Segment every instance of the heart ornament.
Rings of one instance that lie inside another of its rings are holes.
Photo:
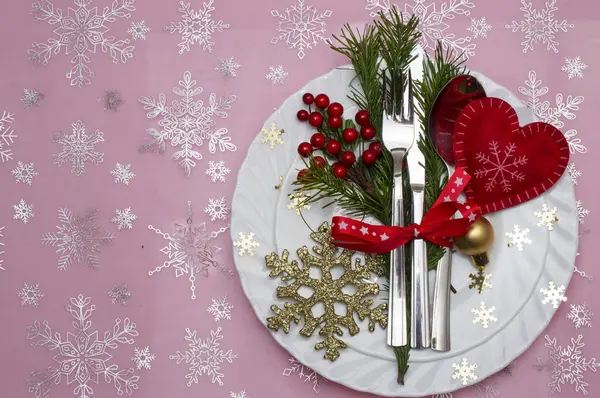
[[[473,101],[463,109],[456,121],[453,140],[453,150],[457,167],[464,167],[472,178],[465,190],[468,199],[476,202],[480,207],[483,214],[497,211],[514,206],[537,197],[552,187],[564,173],[569,160],[569,150],[567,141],[561,132],[552,125],[538,121],[520,128],[517,114],[510,104],[498,98],[488,98]]]

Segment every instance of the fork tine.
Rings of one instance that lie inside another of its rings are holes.
[[[383,72],[382,83],[382,101],[384,116],[389,119],[389,111],[387,81],[387,77],[385,71]]]
[[[410,68],[406,76],[406,80],[402,98],[402,120],[412,122],[413,120],[413,85]]]

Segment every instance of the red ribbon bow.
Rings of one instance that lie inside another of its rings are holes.
[[[450,178],[440,196],[423,218],[421,224],[413,224],[403,227],[373,225],[346,217],[339,216],[333,217],[331,235],[336,246],[373,254],[389,252],[415,239],[424,239],[441,246],[452,247],[450,238],[463,235],[480,215],[480,208],[472,202],[458,203],[457,199],[471,178],[462,168],[458,168]],[[451,218],[458,211],[462,214],[463,218]]]

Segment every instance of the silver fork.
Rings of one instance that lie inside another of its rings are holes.
[[[403,161],[414,140],[415,133],[412,104],[412,83],[409,70],[408,81],[408,86],[402,94],[402,85],[392,78],[388,93],[387,75],[383,80],[383,115],[382,136],[385,147],[391,152],[393,159],[393,174],[394,180],[392,196],[392,226],[404,226],[403,185]],[[405,251],[403,246],[391,252],[388,312],[387,344],[393,346],[404,346],[408,344],[407,327],[406,276]]]

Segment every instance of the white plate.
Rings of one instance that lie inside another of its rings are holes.
[[[468,288],[468,274],[474,271],[467,258],[458,254],[454,256],[452,282],[458,293],[452,295],[451,330],[452,336],[452,351],[439,354],[430,350],[411,350],[410,363],[404,386],[398,385],[394,354],[385,343],[385,331],[377,327],[374,333],[369,333],[366,321],[358,322],[362,332],[351,338],[345,330],[342,338],[349,346],[334,363],[322,358],[325,352],[312,349],[319,339],[318,332],[308,339],[297,334],[302,325],[292,324],[289,335],[281,331],[272,333],[275,340],[301,362],[331,380],[361,391],[387,396],[422,396],[448,392],[464,387],[460,380],[452,379],[453,363],[458,363],[464,358],[477,365],[477,380],[470,380],[469,385],[478,382],[502,369],[528,348],[548,324],[556,310],[549,304],[542,304],[540,289],[548,287],[549,282],[566,286],[571,278],[578,243],[576,210],[573,186],[566,174],[549,192],[529,202],[488,216],[496,232],[496,239],[489,253],[491,262],[486,271],[493,273],[491,281],[493,287],[480,294]],[[310,82],[303,89],[289,97],[265,123],[264,127],[269,128],[272,122],[285,131],[283,145],[278,145],[272,150],[258,136],[250,145],[246,159],[240,168],[232,205],[231,235],[234,242],[240,233],[253,233],[259,245],[254,256],[240,256],[234,246],[234,257],[244,291],[262,324],[273,314],[270,309],[271,304],[283,305],[283,301],[274,297],[281,280],[269,278],[264,257],[273,252],[280,254],[285,248],[290,251],[290,259],[297,259],[296,249],[305,245],[311,248],[315,245],[309,238],[309,230],[295,211],[287,208],[287,195],[293,191],[291,184],[302,165],[296,150],[299,143],[308,140],[313,131],[307,123],[300,123],[296,118],[296,111],[304,108],[301,99],[303,93],[327,93],[331,99],[344,105],[346,118],[352,118],[357,109],[347,98],[354,73],[349,67],[335,70]],[[483,85],[488,96],[502,98],[515,108],[522,126],[535,120],[530,111],[506,89],[479,73],[473,73]],[[473,324],[472,308],[476,308],[482,300],[496,308],[497,321],[485,329],[479,324]],[[525,245],[523,251],[508,247],[505,235],[515,224],[530,230],[531,245]],[[559,221],[552,232],[538,225],[534,212],[539,211],[544,203],[558,208]],[[330,221],[334,211],[314,206],[302,214],[314,230],[324,221]],[[274,187],[281,183],[280,176],[285,180],[279,191]],[[431,287],[435,273],[430,272]],[[379,301],[388,294],[382,291]]]

